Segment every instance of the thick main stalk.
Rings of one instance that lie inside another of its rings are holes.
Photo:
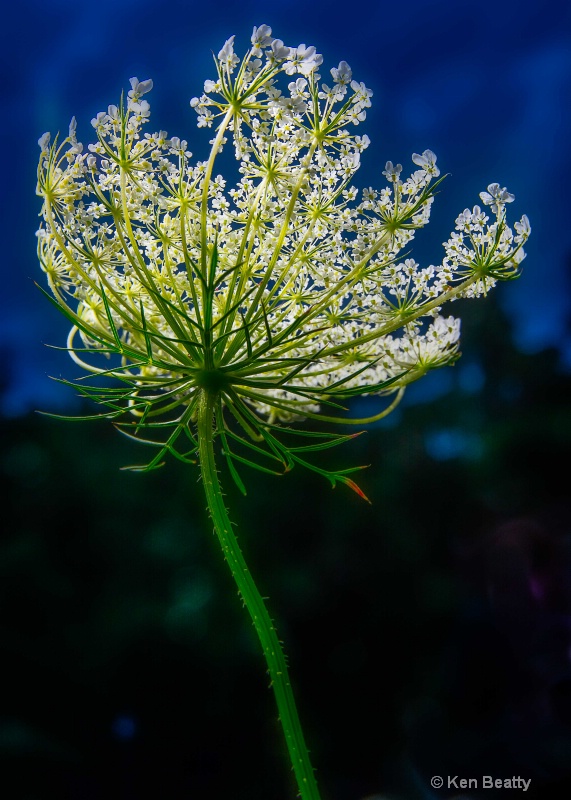
[[[199,405],[198,430],[200,467],[209,510],[225,557],[245,605],[250,615],[262,647],[278,708],[279,716],[302,800],[319,800],[319,794],[299,720],[283,652],[275,628],[243,557],[225,506],[215,464],[214,447],[214,415],[216,405],[219,401],[217,394],[204,389]]]

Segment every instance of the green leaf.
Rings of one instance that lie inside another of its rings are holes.
[[[275,454],[277,459],[281,460],[286,471],[290,471],[294,467],[295,463],[294,459],[291,454],[289,448],[285,447],[277,438],[272,436],[269,432],[262,430],[262,434],[268,446]]]
[[[36,286],[53,305],[75,326],[80,330],[81,330],[94,340],[99,342],[107,347],[112,346],[110,342],[95,333],[73,312],[65,305],[60,302],[44,289],[42,286],[35,282]]]
[[[209,267],[208,284],[208,288],[213,291],[215,286],[215,282],[216,274],[218,263],[218,254],[217,237],[216,235],[212,250]]]
[[[293,457],[296,461],[307,468],[326,478],[331,484],[334,489],[338,481],[348,486],[351,490],[355,492],[363,499],[370,504],[370,501],[355,481],[346,476],[366,468],[366,466],[356,467],[346,469],[337,471],[331,471],[322,469],[295,456]]]
[[[228,451],[223,448],[223,454],[226,458],[226,462],[228,466],[231,475],[236,485],[242,494],[245,496],[247,495],[247,491],[245,486],[239,474],[234,465],[233,460]]]
[[[351,440],[365,433],[365,431],[361,431],[353,434],[335,436],[337,437],[333,440],[329,440],[329,441],[312,445],[297,446],[288,448],[290,452],[308,452],[319,451],[332,448]]]
[[[264,467],[257,463],[236,454],[237,453],[232,453],[232,458],[237,460],[259,471],[263,472],[267,474],[275,475],[279,476],[283,474],[283,473]]]
[[[193,465],[197,464],[197,459],[189,457],[190,453],[196,452],[194,450],[188,451],[184,454],[180,453],[174,448],[170,450],[170,451],[173,456],[183,463]]]
[[[233,462],[233,456],[227,442],[226,436],[223,430],[221,430],[220,434],[223,446],[222,452],[225,457],[231,475],[236,485],[242,494],[246,496],[247,492],[244,484]]]
[[[270,347],[274,346],[273,345],[271,329],[270,328],[266,309],[264,300],[262,300],[261,304],[264,321],[266,332],[267,340]]]
[[[260,441],[261,437],[258,427],[257,422],[252,426],[245,420],[249,415],[246,408],[237,394],[230,388],[224,392],[223,397],[229,410],[248,435],[254,440]]]
[[[50,412],[36,411],[40,415],[56,419],[70,422],[81,421],[90,421],[104,419],[114,419],[124,412],[122,410],[115,412],[108,412],[92,415],[75,416],[73,415],[62,415]]]
[[[283,459],[261,448],[240,436],[227,428],[225,434],[249,449],[264,456],[264,457],[284,463]]]
[[[151,342],[147,330],[145,315],[143,304],[141,299],[140,304],[141,319],[143,332],[145,340],[146,350],[149,361],[152,361],[153,357],[152,348]]]
[[[108,322],[113,335],[113,337],[120,352],[122,349],[122,343],[118,334],[110,309],[108,300],[105,292],[103,286],[102,282],[100,282],[100,286],[101,296],[103,301]]]
[[[243,325],[243,329],[246,341],[248,357],[252,359],[252,345],[248,325],[242,312],[239,312],[242,319]]]

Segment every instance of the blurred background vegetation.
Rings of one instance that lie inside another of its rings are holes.
[[[569,797],[571,755],[571,560],[569,472],[571,376],[560,368],[555,349],[526,356],[512,347],[507,321],[493,296],[482,303],[455,305],[463,320],[464,355],[456,366],[430,376],[412,389],[401,410],[327,457],[342,465],[369,464],[358,480],[373,502],[369,507],[354,494],[296,470],[281,478],[248,473],[249,496],[243,499],[224,473],[227,497],[247,557],[285,641],[306,732],[325,800],[452,797],[445,789],[431,793],[428,781],[433,774],[532,778],[528,798]],[[174,462],[147,476],[119,469],[145,456],[107,422],[68,423],[32,415],[1,422],[3,531],[0,547],[3,681],[0,747],[2,783],[14,786],[9,800],[134,800],[141,797],[252,800],[287,800],[295,792],[254,632],[239,601],[206,516],[198,470]],[[362,399],[352,408],[355,414],[370,413],[374,401]]]

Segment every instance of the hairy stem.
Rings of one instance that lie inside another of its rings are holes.
[[[229,566],[243,601],[250,615],[262,647],[278,708],[279,717],[284,733],[301,800],[319,800],[319,793],[301,727],[288,674],[285,658],[276,630],[243,557],[225,506],[216,468],[214,452],[214,415],[219,398],[215,392],[204,390],[199,403],[198,422],[198,432],[200,467],[209,510],[226,560]]]

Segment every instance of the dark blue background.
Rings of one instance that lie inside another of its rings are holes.
[[[3,25],[1,53],[3,82],[2,169],[2,280],[0,332],[3,383],[8,383],[0,409],[10,417],[35,408],[53,409],[71,404],[70,393],[46,379],[46,375],[73,375],[63,355],[42,347],[41,342],[62,345],[66,326],[31,283],[43,279],[36,262],[34,233],[39,204],[34,192],[37,139],[45,130],[66,132],[71,115],[77,116],[80,139],[86,144],[93,139],[90,118],[116,100],[132,75],[153,78],[151,130],[162,128],[187,140],[198,158],[206,153],[208,134],[197,129],[188,101],[214,73],[210,50],[217,51],[228,36],[235,32],[238,52],[244,52],[253,24],[267,23],[286,44],[311,43],[324,55],[323,76],[342,59],[349,61],[355,76],[374,90],[373,107],[361,129],[373,142],[365,155],[359,179],[361,185],[380,185],[386,159],[410,165],[410,154],[430,147],[437,153],[441,167],[452,174],[439,198],[431,224],[413,252],[422,264],[440,261],[441,247],[459,210],[478,201],[478,192],[496,180],[517,195],[511,214],[527,213],[534,227],[523,277],[517,284],[501,287],[501,301],[511,317],[516,345],[531,353],[550,345],[560,348],[563,364],[571,364],[569,266],[571,247],[568,194],[571,183],[570,131],[571,105],[571,13],[570,6],[502,0],[484,6],[443,0],[385,3],[281,2],[273,5],[262,3],[101,0],[94,5],[55,0],[12,4]]]

